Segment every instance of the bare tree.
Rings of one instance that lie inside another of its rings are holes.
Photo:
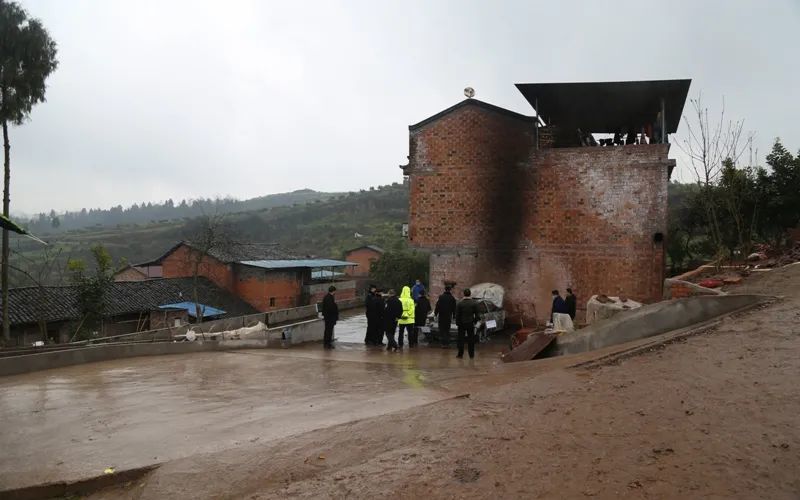
[[[17,262],[13,263],[9,262],[10,270],[23,276],[25,280],[38,289],[38,300],[34,307],[38,327],[43,341],[47,343],[47,326],[45,313],[49,304],[47,286],[63,284],[62,248],[48,246],[43,249],[36,259],[32,259],[22,253],[11,251]]]
[[[199,284],[199,277],[209,273],[208,258],[214,254],[235,252],[240,244],[233,237],[233,231],[226,221],[224,215],[216,213],[212,215],[204,215],[195,219],[188,224],[185,240],[188,245],[187,259],[192,273],[192,299],[195,304],[195,309],[197,320],[202,321],[203,312],[199,300],[198,288]]]
[[[722,99],[722,108],[717,120],[710,119],[709,109],[702,103],[702,94],[695,99],[690,99],[693,111],[691,117],[684,116],[687,130],[687,137],[677,145],[688,158],[701,192],[700,199],[709,229],[711,239],[717,253],[715,260],[719,260],[724,250],[723,238],[719,214],[720,206],[715,196],[714,186],[719,180],[727,159],[735,165],[748,145],[741,143],[744,121],[740,120],[727,120],[725,114],[725,101]]]

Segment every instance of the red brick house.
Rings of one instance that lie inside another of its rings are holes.
[[[668,180],[675,162],[667,157],[670,147],[665,136],[677,130],[690,80],[563,84],[521,84],[517,86],[541,118],[527,116],[474,99],[467,99],[410,127],[409,163],[401,167],[410,182],[409,243],[430,252],[430,283],[433,296],[440,294],[446,281],[456,283],[456,289],[487,280],[505,286],[508,308],[525,321],[549,319],[552,290],[571,286],[579,296],[579,310],[591,294],[626,295],[637,301],[656,301],[661,299],[664,270]],[[631,130],[634,144],[594,146],[594,135],[619,133]],[[638,135],[643,129],[650,133],[646,141]]]
[[[226,250],[212,250],[199,261],[198,275],[205,277],[221,288],[237,296],[260,312],[296,307],[315,303],[320,284],[329,286],[333,280],[312,279],[312,271],[322,269],[330,271],[350,267],[356,264],[338,260],[300,258],[290,254],[274,244],[241,244]],[[146,264],[161,267],[164,278],[192,277],[194,273],[194,262],[199,253],[186,242],[182,242],[169,249],[163,256]],[[338,288],[337,298],[342,300],[356,297],[355,284],[352,280],[337,281],[333,284]]]
[[[369,273],[372,262],[377,261],[384,253],[383,249],[375,245],[364,245],[345,252],[344,257],[346,261],[356,263],[357,267],[350,267],[345,270],[346,274],[358,278],[365,278],[369,277]]]

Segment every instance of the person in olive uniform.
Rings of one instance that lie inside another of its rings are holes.
[[[475,323],[479,321],[478,303],[471,297],[471,291],[464,288],[462,300],[457,304],[456,313],[456,318],[458,329],[457,345],[458,349],[457,358],[463,358],[465,336],[467,341],[469,357],[474,359],[475,339]]]

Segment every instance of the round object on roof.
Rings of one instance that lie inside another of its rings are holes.
[[[471,87],[466,87],[464,90],[464,94],[467,98],[471,98],[474,97],[475,93],[475,90]]]

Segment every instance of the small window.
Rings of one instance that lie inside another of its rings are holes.
[[[663,233],[659,232],[656,232],[653,237],[653,241],[656,243],[662,243],[664,239],[664,237]]]
[[[276,298],[274,297],[270,297],[269,302],[269,307],[275,307],[276,305]]]

